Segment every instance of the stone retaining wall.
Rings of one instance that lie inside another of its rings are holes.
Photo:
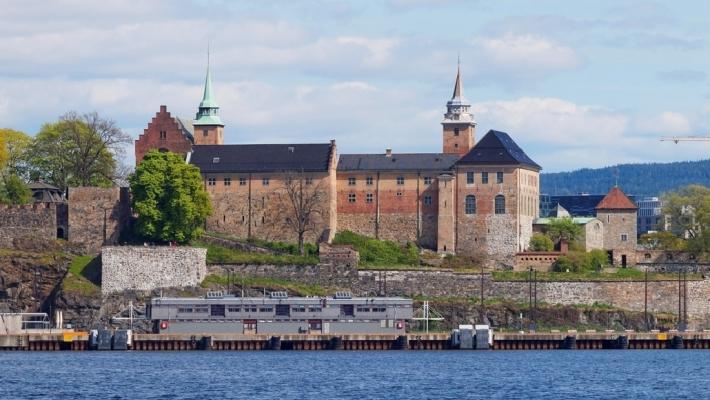
[[[14,206],[0,205],[0,247],[7,248],[13,248],[16,239],[31,238],[46,241],[51,241],[55,239],[57,234],[57,213],[56,204],[52,203],[34,203],[34,204]]]
[[[168,247],[114,246],[104,246],[101,251],[102,267],[102,294],[108,294],[125,290],[148,291],[161,288],[176,287],[189,287],[198,286],[203,280],[207,274],[206,261],[206,249],[189,247]]]

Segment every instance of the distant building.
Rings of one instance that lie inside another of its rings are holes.
[[[653,231],[664,230],[663,222],[662,208],[664,203],[657,197],[645,197],[636,201],[638,209],[638,215],[637,219],[638,233],[640,235]]]

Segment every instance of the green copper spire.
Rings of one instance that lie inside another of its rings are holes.
[[[200,103],[196,118],[193,125],[223,125],[218,115],[219,106],[214,98],[213,93],[210,69],[209,60],[209,47],[208,52],[207,71],[205,81],[203,97],[202,101]]]

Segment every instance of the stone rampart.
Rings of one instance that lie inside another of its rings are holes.
[[[118,244],[121,234],[128,226],[128,221],[130,217],[130,209],[128,188],[75,187],[68,190],[68,223],[69,227],[68,236],[69,242],[83,246],[87,252],[97,253],[101,250],[101,246]]]
[[[160,288],[177,287],[189,287],[198,286],[203,280],[207,274],[206,261],[206,249],[189,247],[174,247],[160,246],[152,247],[130,246],[104,246],[101,251],[102,267],[102,291],[104,295],[125,290],[148,291]]]
[[[358,282],[358,271],[353,265],[341,264],[336,265],[332,264],[304,265],[256,265],[234,264],[214,264],[209,266],[209,273],[214,274],[223,274],[228,271],[232,271],[238,276],[265,277],[288,280],[310,284],[316,284],[330,287],[347,288],[356,286]]]
[[[56,205],[52,203],[35,203],[35,204],[15,206],[0,205],[0,247],[13,248],[15,239],[32,238],[38,240],[54,240],[57,236],[57,214]]]

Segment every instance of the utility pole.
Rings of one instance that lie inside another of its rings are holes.
[[[481,317],[483,323],[485,319],[484,297],[484,268],[482,263],[481,267],[480,282],[480,297]]]
[[[536,330],[537,302],[537,270],[534,270],[533,274],[534,280],[534,297],[533,318],[533,324],[534,330]]]
[[[648,307],[648,268],[646,265],[645,269],[644,292],[644,315],[646,331],[650,330],[649,326]]]

